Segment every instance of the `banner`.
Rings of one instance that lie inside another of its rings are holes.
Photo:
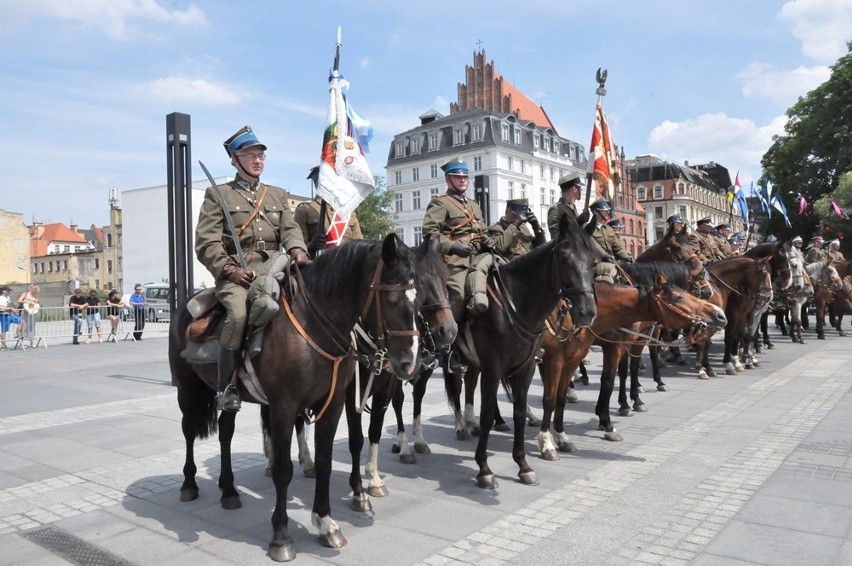
[[[608,125],[602,104],[598,103],[596,107],[595,119],[590,149],[589,171],[597,188],[597,192],[607,200],[611,202],[621,181],[618,158]]]

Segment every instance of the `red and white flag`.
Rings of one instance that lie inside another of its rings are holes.
[[[596,113],[590,149],[589,171],[597,188],[596,192],[609,201],[611,201],[621,181],[617,155],[602,104],[598,103],[596,107]]]

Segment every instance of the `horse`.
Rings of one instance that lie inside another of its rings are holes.
[[[688,270],[684,265],[667,262],[657,262],[622,266],[636,286],[595,282],[597,315],[591,327],[581,330],[575,335],[570,332],[573,325],[558,307],[548,319],[547,330],[544,334],[544,354],[540,367],[544,388],[542,421],[537,441],[542,458],[550,461],[558,459],[557,450],[572,452],[576,449],[564,432],[564,410],[569,385],[580,362],[587,354],[591,344],[611,332],[639,321],[653,320],[674,328],[688,327],[697,323],[717,328],[725,326],[725,316],[721,309],[669,283],[668,274],[686,285]],[[613,390],[615,369],[624,352],[624,345],[630,342],[619,337],[615,340],[603,339],[604,359],[600,393],[595,411],[607,439],[620,440],[609,418],[609,403]]]
[[[563,218],[557,238],[491,271],[488,276],[489,305],[485,312],[468,320],[460,331],[462,342],[459,352],[468,365],[468,374],[481,369],[481,397],[480,434],[475,454],[479,470],[475,480],[480,488],[495,489],[498,483],[488,465],[487,445],[496,410],[498,389],[502,381],[513,402],[514,437],[512,455],[519,468],[518,477],[523,485],[537,485],[538,479],[526,460],[524,445],[524,432],[527,413],[527,394],[535,368],[534,360],[542,341],[542,332],[545,319],[562,298],[568,301],[570,314],[577,328],[588,327],[594,321],[596,310],[592,275],[594,255],[589,235],[576,223]],[[446,373],[444,377],[446,390],[457,424],[464,421],[459,397],[460,381],[457,376]]]
[[[333,439],[344,404],[345,380],[351,375],[357,359],[350,346],[349,334],[358,320],[379,345],[378,356],[385,356],[394,372],[403,377],[411,376],[416,368],[418,341],[415,316],[420,305],[414,283],[416,272],[413,254],[394,233],[380,242],[354,241],[325,252],[301,273],[291,274],[281,294],[281,308],[266,326],[262,349],[253,361],[256,377],[269,406],[269,427],[273,453],[272,476],[276,493],[275,507],[272,516],[273,535],[268,552],[274,561],[289,561],[296,557],[295,545],[288,531],[287,494],[293,471],[290,449],[295,420],[307,410],[312,412],[316,425],[316,483],[312,517],[322,545],[338,549],[348,543],[332,517],[329,496]],[[186,446],[183,483],[180,490],[181,502],[197,499],[200,491],[195,480],[194,441],[216,432],[216,365],[193,365],[181,356],[187,342],[186,331],[192,320],[187,308],[181,308],[170,324],[169,357],[172,376],[176,383]],[[232,510],[241,506],[231,467],[230,443],[234,432],[235,412],[222,412],[218,418],[221,465],[219,480],[222,507]],[[248,402],[262,402],[257,397],[240,382],[241,397]]]
[[[845,302],[845,297],[843,280],[840,276],[835,265],[829,261],[817,261],[806,265],[806,269],[813,283],[814,291],[814,301],[816,308],[816,322],[815,329],[818,339],[825,340],[824,326],[826,306],[837,298],[841,303]],[[840,306],[845,309],[845,304]]]
[[[755,259],[769,256],[770,274],[772,280],[773,296],[784,292],[791,286],[793,281],[790,263],[790,255],[794,249],[791,242],[777,242],[760,244],[747,251],[742,255]],[[742,351],[746,369],[752,369],[760,364],[753,354],[762,352],[761,343],[758,339],[757,333],[762,325],[765,329],[768,311],[772,297],[770,296],[763,304],[755,304],[755,308],[749,313],[746,324],[746,329]],[[767,334],[763,340],[768,349],[773,347]]]

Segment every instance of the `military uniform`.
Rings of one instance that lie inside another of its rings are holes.
[[[301,229],[301,231],[304,242],[308,243],[317,235],[320,217],[321,207],[320,199],[318,197],[307,202],[304,202],[298,205],[294,213],[294,219]],[[349,219],[347,229],[345,230],[341,239],[341,243],[345,243],[353,239],[358,240],[363,238],[359,221],[355,212],[353,212]],[[326,206],[326,218],[323,224],[327,230],[334,216],[334,209],[329,205]]]
[[[841,263],[846,261],[844,255],[838,249],[832,250],[830,246],[825,255],[827,260],[833,263]]]
[[[718,252],[720,259],[728,258],[735,255],[734,251],[730,244],[724,236],[717,234],[712,236],[714,240],[714,243]]]
[[[597,225],[591,235],[594,240],[598,243],[605,253],[616,259],[623,261],[629,261],[629,255],[624,246],[621,239],[612,227],[607,224]]]
[[[480,206],[473,200],[460,195],[454,195],[449,192],[432,198],[427,208],[422,225],[422,234],[438,237],[444,254],[448,254],[453,244],[459,241],[477,246],[482,235],[487,234]],[[471,254],[468,258],[455,255],[447,255],[449,278],[447,283],[450,304],[455,318],[458,322],[464,312],[465,306],[464,288],[466,275],[475,255]]]
[[[494,240],[494,251],[498,253],[508,260],[510,260],[527,253],[536,247],[536,238],[526,224],[523,224],[519,227],[501,218],[498,222],[488,227],[488,233]],[[543,233],[541,237],[543,240]]]
[[[256,187],[249,187],[248,183],[239,179],[219,186],[238,234],[247,268],[256,272],[283,247],[286,251],[295,248],[306,249],[299,226],[295,223],[287,201],[287,192],[282,189],[258,183]],[[195,237],[195,250],[198,259],[216,279],[216,296],[226,307],[230,315],[226,319],[220,339],[224,349],[237,350],[241,345],[246,316],[247,289],[226,279],[223,274],[226,264],[239,264],[231,236],[228,232],[221,204],[213,187],[208,187],[200,211]]]
[[[805,256],[805,262],[809,264],[827,260],[826,254],[817,246],[812,245],[807,248]]]
[[[562,217],[565,216],[570,220],[576,222],[578,214],[574,203],[568,202],[561,197],[558,202],[550,206],[547,215],[547,222],[549,234],[551,239],[555,239],[559,232],[559,227]]]

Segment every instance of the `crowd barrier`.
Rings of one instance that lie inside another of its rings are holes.
[[[72,342],[75,336],[75,321],[68,306],[61,307],[42,307],[34,314],[21,310],[13,313],[21,319],[20,324],[11,324],[6,334],[4,346],[10,350],[53,345]],[[136,323],[132,309],[120,308],[117,317],[117,326],[114,332],[107,305],[86,309],[80,316],[78,342],[85,343],[89,340],[94,343],[117,343],[121,341],[135,341],[134,331]],[[168,305],[157,305],[157,309],[145,309],[143,335],[153,334],[166,335],[169,327],[170,313]],[[100,335],[95,326],[99,320]]]

